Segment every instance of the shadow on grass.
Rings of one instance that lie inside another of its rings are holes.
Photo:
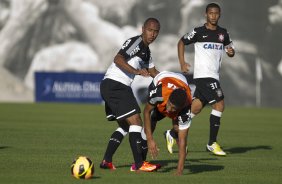
[[[200,159],[190,159],[186,160],[186,162],[184,168],[189,170],[192,174],[195,174],[203,172],[212,171],[216,171],[223,170],[224,168],[224,166],[218,165],[213,165],[205,163],[203,162],[208,161],[214,161],[219,160],[216,158],[204,158]],[[162,165],[162,168],[157,172],[171,172],[174,170],[176,170],[176,166],[171,166],[167,167],[168,164],[169,166],[169,163],[176,163],[177,165],[178,160],[161,160],[155,162],[158,163]]]
[[[101,179],[101,177],[99,176],[95,176],[95,173],[94,176],[86,180],[93,179],[97,180],[95,179]]]
[[[224,168],[224,166],[204,163],[206,161],[214,161],[219,160],[216,158],[204,158],[200,159],[190,159],[186,160],[185,166],[183,166],[191,172],[188,174],[195,174],[203,172],[212,171],[216,171],[223,170]],[[163,173],[172,172],[176,170],[176,166],[178,162],[178,160],[174,159],[170,160],[157,160],[151,161],[149,162],[155,164],[157,163],[161,165],[161,167],[158,171],[158,172]],[[117,166],[117,168],[130,167],[130,165],[126,164],[128,165],[121,165]],[[175,166],[169,166],[173,164]]]
[[[274,149],[270,146],[264,145],[258,145],[260,146],[255,146],[239,147],[230,148],[226,147],[222,147],[224,151],[228,154],[238,154],[245,153],[249,151],[262,150],[270,150]],[[189,153],[196,152],[206,152],[212,154],[212,153],[208,151],[203,149],[204,150],[189,150]],[[174,153],[178,153],[177,149],[175,152],[174,150]]]
[[[240,147],[230,148],[224,149],[227,153],[234,154],[238,154],[245,153],[249,151],[260,150],[272,150],[272,147],[271,146],[261,145],[260,146],[244,147]]]
[[[98,179],[102,179],[101,178],[100,176],[95,176],[95,174],[94,172],[94,176],[90,177],[92,178],[84,179],[82,178],[78,180],[89,180],[96,179],[94,180]],[[78,179],[76,178],[72,177],[75,179]]]
[[[203,158],[199,159],[188,159],[188,164],[184,166],[193,174],[195,174],[203,172],[216,171],[223,170],[224,168],[225,167],[221,165],[209,164],[204,162],[209,161],[217,161],[219,159],[217,158]],[[216,163],[218,162],[214,162]]]
[[[0,149],[4,149],[11,148],[9,146],[0,146]]]

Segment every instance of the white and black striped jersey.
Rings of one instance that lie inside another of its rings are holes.
[[[125,59],[127,63],[136,69],[149,68],[153,68],[154,66],[152,59],[150,50],[148,46],[146,46],[142,40],[142,36],[140,35],[131,38],[125,41],[125,42],[119,51],[118,54],[122,55]],[[120,82],[128,86],[130,86],[134,79],[135,75],[122,70],[113,62],[108,69],[105,75],[104,79],[107,78]]]
[[[233,47],[232,41],[229,36],[227,30],[218,26],[216,30],[207,29],[205,25],[200,27],[195,28],[192,32],[186,34],[181,38],[184,44],[186,45],[194,43],[195,52],[194,63],[194,78],[213,78],[219,80],[219,73],[221,65],[223,54],[226,46],[230,45],[229,46]]]

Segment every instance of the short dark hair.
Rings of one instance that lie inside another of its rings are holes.
[[[187,102],[187,95],[185,90],[180,88],[178,88],[174,90],[171,94],[169,98],[169,101],[178,108],[184,107]]]
[[[160,23],[158,19],[151,17],[150,17],[146,19],[143,25],[145,27],[148,23],[152,21],[152,22],[156,22],[160,27]]]
[[[218,8],[220,13],[221,11],[221,10],[220,6],[216,3],[211,3],[207,5],[206,8],[206,13],[207,13],[209,8]]]

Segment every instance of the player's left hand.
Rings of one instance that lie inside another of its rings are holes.
[[[235,50],[231,47],[227,47],[226,50],[226,52],[229,57],[233,57],[235,53]]]

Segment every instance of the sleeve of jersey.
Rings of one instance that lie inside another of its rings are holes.
[[[162,92],[162,87],[161,85],[155,86],[153,82],[152,82],[149,87],[148,96],[148,103],[154,106],[163,101]]]
[[[126,60],[130,58],[130,56],[128,52],[129,49],[131,45],[132,40],[130,39],[129,39],[125,41],[118,53],[118,54],[122,55],[125,59]]]
[[[181,39],[185,45],[191,44],[196,42],[197,40],[196,39],[196,35],[197,33],[195,29],[194,30],[190,32],[185,34]]]
[[[179,114],[177,118],[179,127],[179,130],[183,130],[188,129],[191,125],[192,121],[190,108],[188,107],[187,107],[183,109]]]
[[[231,38],[230,37],[228,32],[227,31],[225,37],[224,42],[224,46],[226,46],[231,45],[229,46],[233,47]]]

